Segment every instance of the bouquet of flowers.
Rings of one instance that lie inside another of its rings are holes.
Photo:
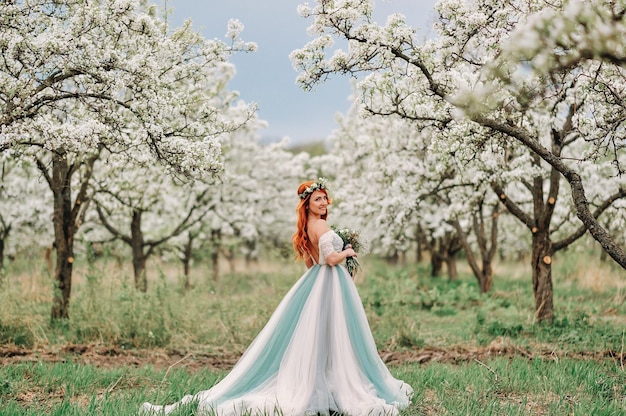
[[[363,244],[360,237],[360,231],[353,230],[348,228],[340,228],[334,225],[330,227],[343,241],[343,248],[345,249],[347,245],[351,245],[353,250],[358,253],[363,248]],[[346,257],[346,267],[351,276],[354,278],[356,274],[360,269],[360,264],[356,257]]]

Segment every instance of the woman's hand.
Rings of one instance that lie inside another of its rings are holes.
[[[348,257],[357,257],[357,253],[350,247],[343,250],[339,252],[334,252],[330,254],[330,255],[326,257],[326,263],[331,266],[335,266],[343,261]]]
[[[343,252],[346,252],[346,257],[357,257],[357,253],[352,249],[352,245],[351,244],[347,244],[344,249]]]

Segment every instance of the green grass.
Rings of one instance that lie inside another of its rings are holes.
[[[411,384],[415,390],[413,402],[401,415],[623,415],[626,411],[626,371],[612,361],[599,362],[588,360],[533,360],[496,358],[486,363],[475,361],[459,365],[454,364],[432,363],[427,365],[409,364],[390,368],[393,374]],[[142,402],[173,403],[186,394],[207,389],[226,373],[222,371],[189,371],[179,368],[169,371],[150,368],[101,369],[86,365],[78,365],[70,363],[36,363],[5,366],[0,369],[0,415],[130,415],[135,413]],[[193,409],[182,409],[177,415],[194,415]]]
[[[458,360],[390,365],[393,373],[413,386],[416,392],[413,403],[403,415],[626,415],[625,341],[626,319],[626,275],[623,270],[599,263],[588,256],[574,253],[555,259],[553,273],[556,319],[551,326],[535,322],[530,270],[523,264],[497,264],[493,292],[480,296],[474,278],[459,261],[460,279],[451,283],[444,277],[432,279],[427,264],[393,266],[371,257],[363,258],[364,273],[356,282],[380,352],[469,351]],[[90,265],[77,261],[69,322],[63,325],[49,325],[52,285],[46,268],[37,262],[19,261],[7,267],[0,291],[0,345],[31,348],[36,352],[70,344],[110,345],[125,351],[140,350],[171,351],[236,356],[242,353],[265,323],[282,297],[303,271],[303,265],[279,262],[256,265],[254,271],[224,272],[221,281],[213,282],[207,265],[196,266],[191,277],[193,289],[181,291],[179,266],[163,263],[149,269],[149,290],[146,294],[135,292],[129,267],[117,265],[113,259],[102,259]],[[191,370],[183,363],[168,370],[149,366],[95,367],[77,362],[75,354],[57,355],[60,362],[14,363],[0,367],[0,415],[132,415],[143,401],[171,403],[187,394],[208,388],[224,375],[224,370]],[[471,351],[499,351],[503,348],[520,352],[516,356],[476,358]],[[179,413],[193,415],[191,409]]]

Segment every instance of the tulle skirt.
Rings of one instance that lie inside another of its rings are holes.
[[[344,266],[314,265],[302,276],[285,296],[267,323],[228,375],[210,389],[186,396],[176,403],[164,406],[143,403],[139,414],[156,415],[170,414],[183,404],[197,406],[199,415],[239,416],[244,415],[273,415],[292,416],[340,414],[354,416],[380,416],[395,415],[409,404],[413,391],[409,385],[393,377],[378,354],[363,307],[355,286]]]

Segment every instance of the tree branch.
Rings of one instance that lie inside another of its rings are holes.
[[[116,228],[109,222],[100,205],[96,200],[96,209],[99,218],[102,224],[111,234],[120,239],[126,243],[132,246],[132,237],[125,235]]]
[[[622,268],[626,269],[626,251],[612,240],[610,236],[593,215],[589,209],[584,187],[580,175],[564,163],[560,158],[553,154],[540,143],[532,138],[523,130],[515,126],[501,123],[482,115],[475,114],[471,117],[474,121],[484,126],[505,134],[519,141],[538,155],[562,174],[568,182],[571,188],[573,201],[576,208],[577,215],[595,239],[600,243],[603,248]]]
[[[572,244],[586,233],[587,228],[583,225],[574,232],[569,236],[553,243],[553,248],[555,252],[565,248]],[[617,200],[626,197],[626,188],[621,188],[613,194],[599,205],[593,213],[593,217],[596,219]]]
[[[492,188],[495,193],[502,204],[506,207],[509,212],[517,218],[529,228],[532,232],[533,227],[535,227],[535,223],[533,218],[522,210],[515,202],[511,201],[505,193],[503,189],[500,184],[496,184],[492,184]]]

